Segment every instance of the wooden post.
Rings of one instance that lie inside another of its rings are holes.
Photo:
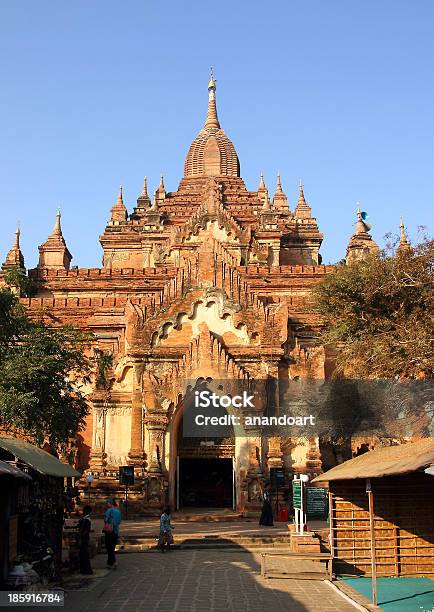
[[[333,581],[333,570],[334,548],[333,523],[333,495],[329,488],[329,538],[330,552],[331,556],[329,564],[329,570],[330,580]]]
[[[125,487],[125,519],[128,520],[128,484],[126,484]]]
[[[370,530],[371,561],[372,590],[372,600],[373,606],[377,606],[376,564],[375,538],[374,511],[374,503],[372,490],[371,483],[370,479],[366,479],[366,491],[368,495],[369,512]]]

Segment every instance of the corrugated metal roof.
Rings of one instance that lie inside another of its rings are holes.
[[[338,480],[345,480],[361,478],[374,478],[411,473],[434,463],[434,438],[432,437],[396,446],[380,447],[347,461],[316,477],[312,482],[324,482]]]
[[[0,460],[0,477],[5,475],[28,480],[32,480],[30,476],[9,463]]]
[[[57,458],[43,450],[23,440],[15,438],[0,436],[0,447],[9,452],[42,474],[57,477],[79,477],[80,473],[69,465],[63,463]]]

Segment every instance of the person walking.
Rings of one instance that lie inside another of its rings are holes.
[[[160,529],[159,542],[158,544],[160,548],[162,553],[164,553],[166,547],[169,552],[170,550],[170,545],[173,544],[173,540],[172,531],[175,528],[171,525],[170,508],[166,507],[161,515],[160,520]]]
[[[91,575],[93,572],[90,562],[89,547],[91,527],[92,527],[90,515],[91,515],[92,509],[88,504],[83,509],[81,518],[78,523],[79,558],[79,570],[82,575]]]
[[[121,513],[117,506],[116,500],[110,498],[107,502],[107,509],[104,515],[104,526],[103,530],[105,535],[105,543],[107,554],[107,567],[116,569],[117,565],[115,553],[115,549],[118,542],[121,519]]]
[[[265,489],[262,495],[263,501],[262,510],[259,525],[264,526],[274,526],[273,517],[273,512],[271,503],[271,499],[270,486],[266,485]]]

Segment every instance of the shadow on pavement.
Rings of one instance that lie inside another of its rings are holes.
[[[354,609],[337,595],[323,581],[295,580],[266,580],[260,576],[260,553],[246,551],[242,546],[236,545],[233,550],[173,550],[165,554],[157,552],[118,554],[118,568],[99,578],[88,579],[85,587],[79,590],[68,590],[65,599],[65,612],[78,612],[106,610],[113,612],[124,610],[143,610],[151,612],[205,612],[222,610],[232,612],[267,612],[283,610],[298,612],[321,610],[322,612],[349,611]],[[105,557],[99,554],[93,561],[94,569],[100,570],[104,567]]]

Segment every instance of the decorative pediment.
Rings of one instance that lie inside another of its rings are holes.
[[[242,315],[231,306],[221,293],[216,293],[192,302],[188,311],[179,311],[169,320],[165,320],[152,335],[151,346],[172,345],[185,345],[188,339],[198,337],[200,333],[201,326],[205,324],[211,333],[223,340],[226,338],[239,345],[249,345],[252,341],[252,334],[248,332],[246,323],[242,322]]]
[[[239,242],[243,244],[247,244],[250,238],[250,231],[242,227],[223,206],[222,195],[222,185],[214,178],[209,178],[203,193],[203,201],[201,205],[190,219],[174,233],[172,241],[177,244],[182,244],[187,241],[193,236],[197,236],[201,230],[205,230],[209,222],[216,222],[216,227],[225,231],[230,240]]]

